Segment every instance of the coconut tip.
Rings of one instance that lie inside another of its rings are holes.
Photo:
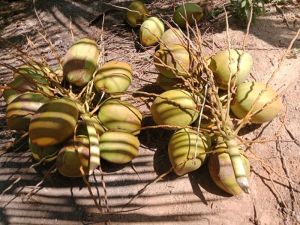
[[[237,177],[237,182],[242,190],[244,192],[248,194],[250,194],[250,191],[248,179],[245,177],[239,177],[238,179]]]

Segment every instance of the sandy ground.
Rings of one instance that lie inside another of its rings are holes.
[[[263,144],[256,144],[252,150],[257,158],[251,157],[251,194],[229,197],[215,186],[209,177],[206,165],[187,176],[179,177],[172,175],[152,185],[137,199],[126,205],[132,196],[170,167],[166,151],[170,132],[162,130],[149,130],[142,132],[139,137],[142,144],[139,157],[133,160],[135,171],[131,166],[113,167],[104,163],[103,170],[103,179],[106,185],[104,190],[100,171],[89,178],[94,196],[100,196],[104,213],[100,213],[94,204],[82,180],[64,178],[58,174],[51,175],[45,182],[40,190],[28,200],[26,196],[41,179],[45,170],[29,169],[33,162],[29,151],[9,151],[5,150],[18,135],[6,129],[5,104],[1,99],[0,112],[0,196],[0,224],[157,224],[237,225],[241,224],[270,225],[295,224],[300,223],[300,148],[299,115],[300,105],[298,99],[300,95],[300,60],[296,50],[300,48],[300,38],[294,44],[294,50],[284,62],[272,84],[279,89],[283,84],[289,85],[287,90],[282,94],[287,111],[285,118],[285,126],[281,130],[277,146],[273,134],[281,125],[279,118],[267,125],[252,126],[241,133],[246,138],[250,139],[260,135],[259,140],[266,139],[271,140]],[[150,83],[156,79],[151,58],[154,48],[142,52],[136,40],[137,31],[131,29],[124,23],[122,11],[108,11],[105,15],[104,32],[101,31],[101,19],[89,27],[89,22],[106,7],[95,1],[44,0],[37,2],[36,7],[41,23],[37,20],[31,1],[20,3],[2,1],[0,5],[0,36],[13,43],[9,46],[0,40],[0,61],[16,66],[20,64],[10,53],[17,47],[35,56],[43,55],[54,68],[57,63],[39,33],[45,31],[60,55],[64,53],[73,41],[72,34],[75,39],[87,36],[96,40],[100,45],[102,35],[106,61],[113,59],[127,61],[134,67],[135,73],[131,90],[154,88]],[[299,5],[284,9],[291,28],[287,28],[282,16],[274,7],[270,7],[266,16],[260,17],[250,31],[248,49],[255,61],[250,80],[266,81],[276,68],[279,60],[300,26],[300,10]],[[204,37],[209,43],[213,39],[217,44],[214,48],[226,48],[225,26],[223,21],[214,24],[204,23],[199,25],[204,29],[210,27]],[[177,1],[167,1],[163,4],[153,0],[148,6],[152,14],[161,13],[167,20],[173,9],[171,2],[175,5]],[[230,20],[230,33],[232,47],[241,47],[245,31],[235,25],[235,21]],[[7,84],[12,78],[11,72],[0,66],[0,85]],[[36,46],[36,51],[32,51],[27,43],[27,36]],[[127,5],[114,0],[112,4]],[[104,199],[107,195],[107,205]],[[107,210],[114,213],[108,214]]]

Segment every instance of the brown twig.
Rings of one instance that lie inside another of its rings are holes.
[[[142,194],[146,191],[149,186],[156,183],[169,174],[173,171],[173,167],[171,167],[168,171],[158,176],[152,181],[147,184],[141,189],[139,190],[137,194],[132,197],[122,208],[123,209],[129,205]]]

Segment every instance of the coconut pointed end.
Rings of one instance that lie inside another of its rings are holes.
[[[245,177],[241,177],[237,178],[237,183],[238,183],[240,187],[243,191],[244,192],[248,194],[250,194],[250,191],[248,179]]]

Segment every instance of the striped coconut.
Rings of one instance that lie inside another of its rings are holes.
[[[89,173],[90,156],[89,141],[88,137],[83,135],[78,135],[80,136],[76,136],[75,140],[72,139],[65,144],[61,149],[58,154],[58,156],[56,162],[56,166],[60,174],[67,177],[80,177],[84,175],[88,175]],[[79,169],[82,168],[82,171]]]
[[[157,44],[162,36],[165,30],[163,22],[158,18],[156,17],[151,17],[147,19],[146,19],[141,26],[139,34],[141,44],[144,46],[151,46]]]
[[[154,61],[155,66],[160,73],[165,76],[169,78],[175,78],[179,76],[187,77],[189,76],[190,66],[190,53],[181,45],[173,45],[160,49],[155,52]]]
[[[142,115],[138,109],[129,103],[127,102],[116,99],[112,99],[104,102],[99,109],[98,118],[101,124],[106,128],[111,131],[116,131],[132,133],[136,135],[140,132],[142,117]]]
[[[30,121],[33,116],[38,110],[44,104],[49,101],[49,99],[43,95],[38,93],[23,93],[16,97],[13,101],[8,104],[6,111],[7,124],[9,128],[9,129],[14,130],[23,131],[27,131],[30,123]]]
[[[196,170],[203,164],[206,157],[205,151],[208,151],[211,145],[210,138],[202,134],[197,134],[197,132],[193,130],[189,129],[181,129],[173,134],[169,142],[168,147],[168,152],[170,161],[173,167],[175,173],[180,176]]]
[[[79,114],[78,108],[74,102],[69,99],[65,98],[58,99],[52,100],[41,107],[33,117],[30,123],[29,128],[29,136],[32,143],[41,147],[53,146],[61,143],[67,140],[74,132],[77,122]]]
[[[245,81],[250,73],[252,66],[253,62],[252,57],[249,53],[233,49],[228,50],[224,50],[218,52],[208,60],[210,62],[209,67],[214,74],[215,79],[219,87],[224,90],[228,89],[228,83],[231,79],[231,86],[240,84]]]
[[[97,68],[97,64],[100,54],[97,44],[95,41],[88,38],[80,39],[71,46],[64,57],[63,62],[63,72],[64,78],[72,84],[76,86],[83,86],[87,84],[92,78],[93,74]]]
[[[256,113],[250,117],[250,121],[253,123],[258,123],[258,124],[270,121],[276,117],[280,112],[283,108],[282,100],[281,99],[276,92],[276,91],[262,83],[256,82],[249,82],[238,85],[235,96],[232,102],[231,111],[239,118],[244,118],[252,108],[252,113]]]
[[[101,154],[100,155],[102,159],[104,159],[109,162],[119,164],[124,164],[129,162],[134,158],[138,156],[138,150],[140,143],[137,137],[129,133],[119,132],[107,131],[109,132],[105,132],[100,138],[99,141],[100,145],[99,146]]]
[[[193,96],[188,92],[184,90],[178,89],[170,90],[163,93],[155,99],[151,107],[151,113],[155,122],[160,125],[181,126],[187,126],[193,123],[197,119],[198,115],[197,105]]]
[[[122,92],[127,90],[132,81],[132,76],[133,72],[131,66],[128,64],[124,62],[115,61],[111,61],[106,63],[105,63],[99,70],[95,76],[94,81],[94,85],[97,91],[100,92],[105,91],[103,92],[110,93],[117,93]]]

